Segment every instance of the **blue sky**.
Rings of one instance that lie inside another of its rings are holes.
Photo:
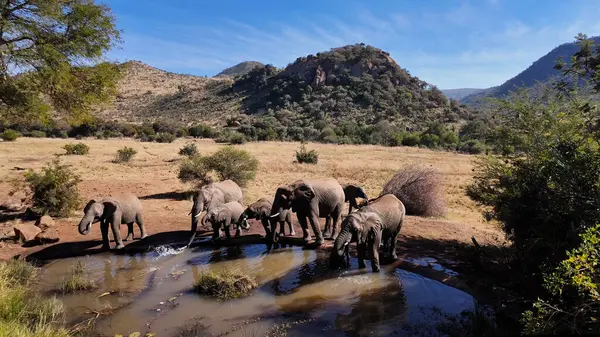
[[[471,87],[482,88],[500,84],[518,73],[559,44],[572,41],[575,35],[580,32],[593,36],[600,34],[600,21],[597,16],[599,4],[597,0],[475,0],[471,1],[449,0],[386,0],[358,1],[328,0],[279,1],[244,0],[233,1],[177,0],[105,0],[116,15],[118,27],[123,30],[123,44],[107,56],[111,59],[120,61],[139,60],[155,67],[173,72],[212,76],[225,68],[243,61],[254,60],[283,67],[301,56],[348,44],[363,42],[388,51],[398,64],[412,74],[442,89]]]

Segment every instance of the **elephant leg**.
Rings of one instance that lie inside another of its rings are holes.
[[[292,215],[288,215],[286,222],[288,223],[289,227],[290,236],[295,236],[296,234],[294,229],[293,222],[291,216]]]
[[[325,219],[325,224],[323,236],[326,238],[332,237],[331,236],[331,227],[330,229],[331,223],[331,217],[329,214]]]
[[[371,264],[373,273],[374,272],[379,272],[380,270],[379,248],[379,245],[381,241],[381,235],[377,236],[376,234],[376,236],[372,243],[371,244],[371,251],[372,257]]]
[[[285,221],[279,221],[280,228],[280,232],[281,236],[285,236]]]
[[[261,221],[263,227],[265,231],[265,238],[269,239],[270,241],[271,237],[271,231],[269,223],[269,220],[265,218],[262,218]]]
[[[332,232],[330,238],[331,240],[335,240],[337,237],[337,233],[338,223],[341,223],[341,219],[342,211],[341,206],[338,210],[334,211],[332,215],[331,214],[332,221],[332,225],[331,223],[332,228]]]
[[[356,248],[357,248],[358,267],[360,268],[364,268],[366,267],[365,262],[366,246],[363,242],[363,244],[358,243]]]
[[[128,232],[127,236],[122,240],[124,241],[128,241],[131,236],[132,241],[134,239],[133,228],[133,222],[127,224]]]
[[[120,235],[119,228],[119,227],[121,223],[121,216],[117,215],[114,215],[110,225],[112,230],[114,239],[116,244],[116,249],[120,249],[124,248],[124,246]]]
[[[230,228],[229,224],[228,226],[227,224],[224,228],[225,233],[226,237],[228,240],[231,239]]]
[[[141,233],[141,235],[140,239],[143,239],[147,237],[147,233],[146,233],[144,221],[143,217],[141,213],[138,213],[136,216],[136,223],[137,223]]]
[[[306,244],[310,239],[310,237],[308,231],[307,219],[306,216],[297,214],[298,220],[301,226],[303,233],[303,239]]]
[[[309,219],[313,232],[316,236],[315,243],[318,247],[320,245],[324,242],[324,238],[322,233],[321,232],[318,219],[318,215],[314,212],[310,215]]]
[[[398,230],[390,239],[391,242],[389,244],[390,248],[390,255],[393,260],[397,260],[398,258],[396,251],[397,241],[397,237],[399,233],[399,231]]]
[[[102,249],[105,250],[110,250],[109,241],[108,233],[109,225],[108,221],[104,220],[103,219],[100,223],[100,226],[103,244],[102,245]]]

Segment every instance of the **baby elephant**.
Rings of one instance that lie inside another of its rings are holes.
[[[265,237],[272,242],[277,242],[279,235],[285,235],[285,225],[287,222],[289,229],[289,234],[294,237],[296,234],[294,230],[291,210],[285,209],[278,213],[272,216],[270,216],[272,205],[271,199],[265,197],[258,200],[247,207],[242,216],[242,221],[241,225],[243,229],[248,230],[250,226],[247,220],[252,218],[261,221],[262,224],[265,231]],[[277,224],[280,223],[280,232],[277,234]]]
[[[134,195],[129,193],[118,196],[105,198],[99,201],[93,199],[88,202],[83,211],[84,215],[79,224],[79,233],[86,236],[89,232],[93,223],[100,222],[100,226],[103,243],[103,249],[109,249],[108,229],[110,224],[117,250],[124,247],[120,236],[119,227],[122,224],[127,224],[128,228],[128,234],[124,241],[126,241],[131,237],[133,240],[133,226],[134,222],[138,224],[141,234],[141,240],[147,236],[142,215],[142,206],[140,200]]]
[[[212,240],[216,240],[220,238],[221,230],[224,230],[226,235],[227,239],[231,239],[230,232],[230,226],[233,224],[236,228],[236,232],[235,237],[240,236],[240,223],[242,214],[244,210],[243,206],[238,201],[233,201],[212,208],[208,210],[203,219],[205,226],[210,224],[213,230]]]

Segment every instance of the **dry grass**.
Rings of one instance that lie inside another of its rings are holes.
[[[222,300],[236,299],[248,296],[258,285],[255,279],[247,275],[233,273],[228,271],[224,271],[217,273],[208,271],[200,273],[198,280],[194,283],[193,288],[195,292],[201,295],[210,296]]]
[[[472,156],[407,147],[392,148],[379,146],[335,145],[310,143],[308,147],[320,153],[318,165],[294,164],[299,142],[259,142],[235,146],[248,151],[260,161],[256,177],[244,190],[244,205],[249,204],[264,196],[272,196],[278,186],[302,178],[317,178],[334,177],[341,183],[351,183],[361,185],[369,195],[379,195],[383,187],[397,171],[412,164],[434,167],[440,173],[441,183],[440,189],[449,210],[442,221],[409,217],[402,231],[402,235],[417,235],[427,238],[436,239],[440,237],[470,243],[471,236],[475,235],[480,243],[490,243],[503,242],[503,234],[493,226],[483,220],[480,209],[465,195],[465,187],[472,178]],[[73,166],[83,180],[79,185],[81,197],[87,199],[129,191],[141,198],[148,229],[154,233],[177,230],[189,230],[189,213],[192,201],[165,197],[158,197],[169,193],[188,191],[192,185],[180,182],[177,177],[178,169],[183,158],[178,154],[180,148],[187,143],[195,143],[201,155],[211,154],[224,146],[209,140],[179,139],[172,143],[144,143],[130,139],[111,139],[105,140],[85,139],[81,141],[90,146],[90,156],[62,156],[62,162]],[[23,172],[13,167],[39,169],[57,153],[64,153],[62,147],[70,140],[56,139],[20,138],[13,142],[0,144],[0,158],[6,158],[0,166],[0,201],[9,199],[7,194],[11,187],[10,181],[21,176]],[[85,237],[81,236],[74,227],[80,219],[76,217],[56,221],[63,241],[100,239],[100,231],[96,230]],[[136,157],[127,165],[112,164],[115,152],[124,145],[138,150]],[[13,245],[3,253],[12,255],[24,251],[23,247]],[[122,226],[122,236],[126,235],[126,227]]]
[[[397,172],[387,184],[383,188],[381,195],[386,194],[392,194],[402,201],[406,208],[406,214],[411,215],[431,217],[440,217],[446,215],[446,206],[440,190],[441,186],[441,177],[436,169],[428,167],[423,167],[419,165],[410,165]]]
[[[97,283],[93,280],[89,279],[85,272],[86,266],[82,261],[78,261],[73,267],[70,271],[69,275],[63,279],[59,287],[60,292],[66,294],[96,289],[98,287]]]

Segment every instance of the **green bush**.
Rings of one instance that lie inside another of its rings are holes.
[[[241,144],[245,144],[247,141],[244,135],[240,133],[236,132],[230,135],[228,141],[231,144],[237,144],[237,145]]]
[[[114,161],[116,163],[121,163],[128,162],[137,154],[137,150],[134,149],[130,147],[124,146],[124,147],[118,150],[117,153],[116,157]]]
[[[211,127],[203,124],[199,124],[189,128],[188,132],[190,136],[197,138],[212,138],[216,136],[217,136],[217,132]]]
[[[158,133],[156,138],[156,142],[161,143],[171,143],[177,139],[177,138],[174,134],[168,133],[162,132],[164,133]]]
[[[420,144],[427,147],[434,148],[438,146],[440,141],[438,135],[426,133],[421,135],[420,140]]]
[[[38,130],[34,130],[29,133],[29,137],[38,138],[44,138],[46,137],[46,133],[43,131]]]
[[[82,261],[78,261],[69,272],[69,273],[61,282],[59,289],[63,294],[67,294],[96,289],[98,287],[97,283],[93,280],[89,278],[89,275],[86,275],[86,265]]]
[[[525,334],[572,335],[586,334],[595,335],[600,334],[600,224],[587,229],[580,237],[582,242],[579,247],[569,252],[566,259],[562,261],[554,271],[545,275],[544,287],[548,294],[545,299],[538,299],[535,303],[532,310],[526,311],[523,316]]]
[[[14,130],[10,129],[6,129],[0,134],[0,138],[1,138],[5,141],[13,141],[22,135],[20,133]]]
[[[196,155],[198,152],[196,144],[192,143],[189,143],[179,150],[179,154],[185,156],[191,157]]]
[[[296,158],[298,163],[318,164],[318,154],[314,149],[310,150],[310,151],[306,149],[305,143],[302,143],[300,148],[296,153]]]
[[[402,145],[407,146],[417,146],[420,142],[420,138],[419,134],[415,133],[409,133],[402,138]]]
[[[188,136],[188,130],[184,128],[178,128],[175,134],[176,137],[184,137]]]
[[[65,144],[62,148],[66,150],[66,155],[85,155],[89,153],[89,146],[83,143],[78,143],[76,144]]]
[[[474,139],[471,139],[461,144],[458,151],[470,154],[480,154],[485,152],[486,148],[485,144],[484,144],[479,141]]]
[[[241,186],[245,186],[247,182],[254,179],[255,177],[258,166],[258,160],[245,150],[235,148],[231,146],[225,146],[206,158],[207,158],[207,164],[211,169],[215,171],[220,180],[231,179]]]
[[[241,186],[245,186],[248,181],[254,179],[258,165],[258,160],[246,151],[229,146],[226,146],[209,156],[196,155],[183,162],[180,167],[178,175],[179,179],[183,182],[190,182],[195,181],[201,183],[208,183],[212,181],[210,173],[214,172],[220,180],[231,179]]]
[[[208,184],[212,182],[211,173],[212,169],[208,166],[206,157],[197,154],[183,161],[180,166],[178,174],[178,178],[183,182],[194,182],[200,185],[204,185]]]
[[[68,217],[72,211],[78,208],[80,201],[77,185],[81,180],[79,176],[75,173],[66,165],[62,165],[57,157],[38,173],[31,170],[25,173],[25,183],[33,203],[33,210],[40,215],[46,213],[54,217]]]

